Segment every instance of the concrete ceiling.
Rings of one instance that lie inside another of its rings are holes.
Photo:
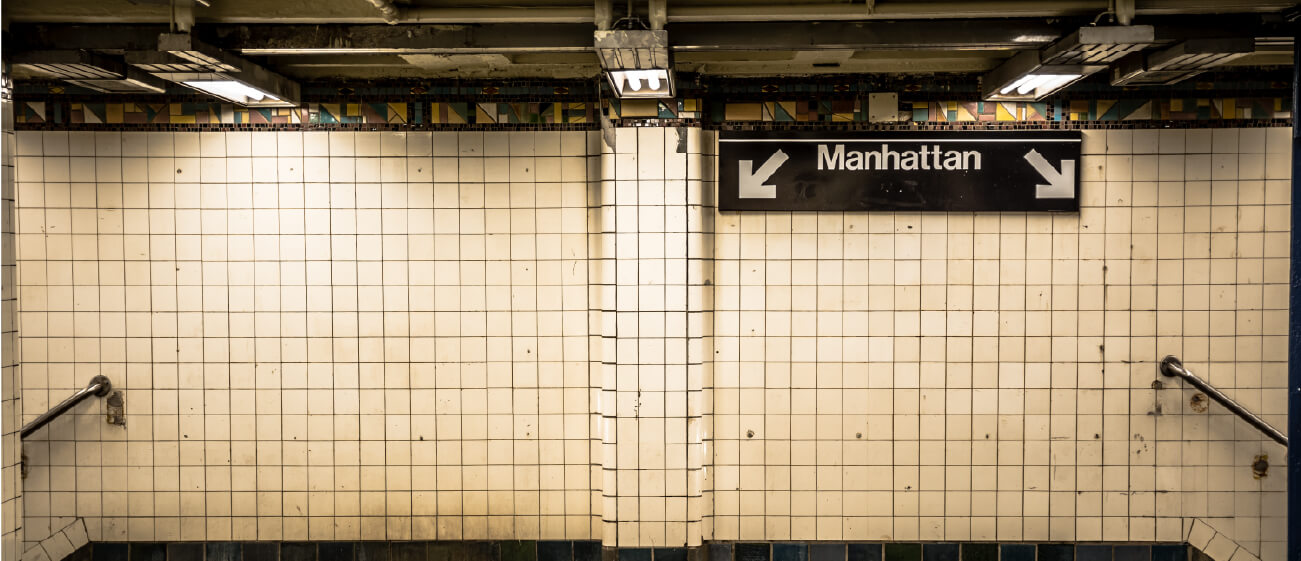
[[[861,73],[981,73],[1021,50],[1037,48],[1092,21],[1110,22],[1110,0],[861,0],[834,3],[823,0],[657,0],[665,15],[677,70],[710,75],[761,76]],[[390,26],[372,0],[210,0],[211,7],[192,4],[193,33],[225,49],[238,52],[286,76],[304,80],[410,78],[594,77],[600,70],[590,39],[596,12],[591,4],[576,4],[574,0],[473,0],[473,4],[455,4],[442,0],[410,0],[394,4],[400,22]],[[172,0],[6,0],[1,7],[7,30],[5,50],[84,48],[119,54],[165,29],[175,13]],[[1260,37],[1258,52],[1233,62],[1249,66],[1291,64],[1290,46],[1276,37],[1293,2],[1281,0],[1134,0],[1134,22],[1173,26],[1171,36],[1242,35]],[[606,4],[617,21],[632,5],[633,15],[646,19],[651,8],[642,1]],[[33,77],[31,70],[17,68],[15,78]],[[191,0],[176,0],[183,15]]]

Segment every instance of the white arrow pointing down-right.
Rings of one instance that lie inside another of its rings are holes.
[[[1072,159],[1065,159],[1061,161],[1061,171],[1059,172],[1038,152],[1032,148],[1024,157],[1048,182],[1048,184],[1037,184],[1035,198],[1040,199],[1071,198],[1075,196],[1074,186],[1075,182],[1075,167],[1076,161]]]

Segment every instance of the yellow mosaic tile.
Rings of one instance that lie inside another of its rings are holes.
[[[1096,105],[1096,115],[1099,119],[1104,115],[1115,105],[1116,101],[1114,100],[1097,100]]]
[[[1012,112],[1018,109],[1013,104],[1003,103],[996,103],[995,112],[997,122],[998,121],[1014,121],[1018,120],[1018,116]]]
[[[725,107],[725,120],[748,121],[754,121],[762,119],[762,106],[758,103],[727,103]]]
[[[658,109],[660,101],[651,99],[640,99],[638,100],[623,100],[620,105],[620,116],[624,118],[637,117],[657,117],[659,113]]]
[[[1153,108],[1153,102],[1149,101],[1131,111],[1129,114],[1122,117],[1123,120],[1147,120],[1152,118]]]
[[[498,121],[496,113],[489,113],[484,107],[485,104],[479,103],[481,104],[475,104],[476,118],[476,123],[495,123]]]
[[[388,103],[387,105],[389,110],[388,121],[390,123],[406,123],[407,105],[406,103]]]

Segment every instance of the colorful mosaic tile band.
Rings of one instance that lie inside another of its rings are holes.
[[[1282,97],[1265,98],[1082,100],[1064,100],[1044,102],[920,101],[901,101],[900,122],[929,123],[1081,121],[1085,122],[1130,121],[1274,120],[1291,118],[1290,100]],[[841,122],[868,122],[861,99],[841,100],[753,102],[729,102],[713,106],[711,113],[714,122],[832,123]]]
[[[615,98],[602,99],[602,108],[608,118],[612,120],[621,119],[700,119],[703,115],[702,109],[705,105],[703,100],[699,98],[669,99],[665,100],[647,99],[634,99],[622,100]]]
[[[594,104],[585,102],[431,102],[429,112],[429,122],[433,124],[585,124],[595,122]]]
[[[1282,97],[1264,97],[1260,98],[1183,98],[1155,100],[1062,100],[1054,102],[1054,118],[1058,121],[1206,120],[1275,119],[1287,119],[1291,117],[1290,100]]]
[[[302,107],[279,108],[249,108],[227,103],[205,102],[70,102],[55,100],[18,100],[15,121],[18,125],[379,125],[472,125],[587,124],[595,122],[595,104],[587,102],[405,102],[305,103]]]
[[[837,99],[835,100],[814,100],[751,102],[729,102],[713,108],[712,116],[715,122],[732,121],[797,122],[862,122],[867,120],[863,99]]]
[[[72,101],[50,98],[16,100],[15,123],[19,128],[149,126],[288,126],[463,127],[556,126],[590,128],[599,122],[597,110],[611,120],[707,121],[711,123],[868,123],[866,101],[861,98],[802,100],[712,102],[704,98],[660,100],[541,101],[533,102],[495,101],[419,101],[311,102],[292,108],[249,108],[218,102],[164,102]],[[1035,103],[966,101],[900,101],[899,123],[926,124],[969,123],[1077,123],[1246,120],[1267,121],[1291,119],[1290,100],[1283,96],[1240,98],[1107,99],[1059,100]]]
[[[914,122],[1014,122],[1018,121],[1033,122],[1048,121],[1048,103],[994,102],[959,102],[955,101],[939,102],[911,102],[911,109],[910,120]]]

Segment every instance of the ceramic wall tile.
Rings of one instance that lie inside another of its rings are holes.
[[[6,525],[6,549],[84,517],[91,541],[596,539],[617,546],[697,545],[703,540],[1180,541],[1186,520],[1204,519],[1261,560],[1282,552],[1281,471],[1259,480],[1240,468],[1258,454],[1282,452],[1215,406],[1203,408],[1175,381],[1153,390],[1156,360],[1170,353],[1278,426],[1283,423],[1290,151],[1285,128],[1086,131],[1079,215],[718,213],[713,208],[716,133],[692,128],[619,126],[612,131],[241,131],[186,133],[23,131],[6,140],[16,165],[5,188],[6,235],[5,357],[6,404],[30,419],[101,372],[125,393],[127,427],[104,425],[104,402],[93,401],[26,442],[31,471],[3,514],[24,513],[23,537]],[[512,118],[496,109],[476,106],[475,119]],[[1112,112],[1092,105],[1071,113]]]
[[[1207,464],[1241,463],[1277,447],[1228,416],[1192,417],[1186,388],[1167,380],[1155,391],[1156,363],[1167,354],[1181,355],[1189,367],[1248,404],[1276,392],[1281,378],[1255,374],[1281,368],[1283,357],[1263,350],[1286,335],[1282,319],[1257,325],[1256,318],[1280,317],[1286,302],[1255,297],[1266,292],[1282,295],[1284,280],[1257,268],[1264,253],[1282,256],[1284,238],[1257,235],[1282,202],[1268,203],[1269,143],[1278,129],[1246,129],[1085,131],[1080,215],[933,216],[774,213],[718,216],[715,245],[714,507],[709,525],[714,539],[749,541],[848,539],[1135,541],[1178,539],[1182,521],[1199,517],[1236,529],[1251,551],[1282,551],[1256,527],[1283,514],[1253,501],[1242,511],[1228,504],[1266,491],[1259,480],[1228,484],[1247,472],[1209,475]],[[1165,501],[1163,473],[1207,473],[1197,484],[1184,479],[1180,503]],[[1224,489],[1218,500],[1194,500],[1212,480]],[[1198,453],[1172,453],[1190,440],[1204,445]],[[1188,416],[1152,415],[1158,409]],[[1275,425],[1286,418],[1267,412]]]

